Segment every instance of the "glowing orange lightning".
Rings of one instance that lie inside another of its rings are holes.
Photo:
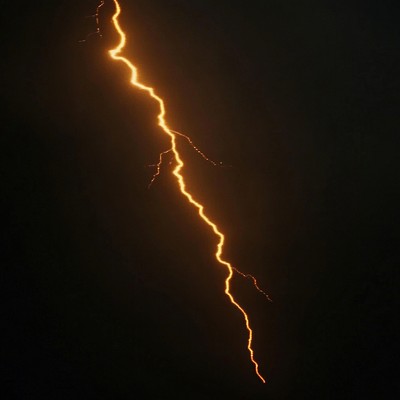
[[[233,305],[242,313],[248,333],[248,337],[247,348],[250,354],[250,358],[255,368],[256,373],[264,384],[265,380],[259,371],[259,366],[254,357],[254,352],[252,348],[253,331],[251,329],[248,316],[244,309],[237,303],[230,291],[230,282],[233,275],[233,270],[238,271],[231,264],[222,258],[223,249],[225,237],[218,227],[204,212],[204,206],[194,199],[190,192],[187,191],[186,185],[182,171],[184,163],[177,148],[177,135],[181,135],[167,126],[165,118],[166,112],[164,102],[155,92],[154,88],[145,85],[138,80],[138,72],[136,67],[126,58],[120,55],[120,54],[126,43],[126,36],[119,23],[119,16],[121,12],[121,8],[118,1],[114,0],[115,8],[115,12],[112,18],[113,24],[120,38],[118,45],[113,49],[109,50],[110,56],[115,60],[123,62],[131,72],[130,84],[145,92],[158,103],[159,107],[158,122],[159,127],[163,130],[170,140],[171,148],[167,151],[172,153],[176,163],[173,174],[176,178],[181,192],[186,198],[197,210],[200,217],[212,230],[218,239],[217,249],[215,254],[216,260],[227,269],[228,275],[225,281],[225,293],[228,297]],[[162,161],[162,157],[166,152],[165,152],[160,154],[160,161]]]

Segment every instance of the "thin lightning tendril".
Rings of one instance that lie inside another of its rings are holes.
[[[180,132],[170,129],[171,132],[180,136],[186,139],[194,150],[205,160],[210,163],[214,166],[222,165],[221,161],[219,164],[214,161],[206,156],[199,148],[195,145],[190,137]]]
[[[257,291],[261,293],[269,302],[273,302],[269,295],[259,287],[258,283],[256,279],[253,275],[249,274],[245,274],[235,267],[232,267],[233,270],[243,277],[248,279],[252,280],[253,284]]]
[[[153,175],[148,186],[148,188],[150,188],[161,172],[161,168],[163,160],[164,155],[165,155],[172,152],[172,148],[169,149],[160,153],[159,158],[159,160],[157,164],[149,165],[151,167],[156,167],[156,171]]]
[[[95,31],[88,34],[85,39],[79,40],[80,43],[83,43],[87,41],[89,37],[93,35],[97,35],[102,38],[102,34],[100,28],[100,22],[99,18],[100,10],[104,5],[104,0],[101,0],[99,4],[96,9],[96,12],[92,15],[90,15],[86,18],[94,18],[95,20],[96,25],[96,29]]]
[[[115,12],[112,18],[113,25],[119,36],[119,43],[114,49],[108,50],[112,59],[124,63],[129,69],[131,73],[130,83],[137,88],[145,92],[158,103],[159,107],[158,121],[158,125],[170,139],[171,147],[167,152],[171,151],[174,157],[176,164],[172,172],[176,178],[181,192],[186,198],[188,202],[196,208],[201,219],[212,229],[218,240],[215,256],[217,261],[227,269],[228,275],[225,281],[225,293],[228,297],[230,301],[243,315],[248,334],[247,348],[249,352],[251,361],[254,365],[255,371],[257,375],[264,384],[266,381],[259,371],[259,366],[254,357],[254,352],[252,346],[253,335],[248,316],[244,309],[237,303],[230,291],[230,283],[234,271],[238,271],[227,261],[222,258],[225,237],[216,224],[205,213],[204,206],[194,199],[191,193],[187,190],[186,185],[182,171],[184,163],[177,148],[177,133],[169,128],[165,119],[166,113],[165,105],[163,99],[156,94],[154,88],[145,85],[138,80],[138,72],[136,67],[126,58],[120,55],[120,54],[126,43],[126,35],[122,29],[119,22],[119,17],[121,13],[121,9],[118,0],[114,0],[115,8]]]

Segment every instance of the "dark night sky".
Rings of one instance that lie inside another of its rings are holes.
[[[1,144],[2,278],[2,395],[8,399],[136,398],[145,399],[393,399],[399,394],[396,348],[398,337],[396,330],[399,280],[395,273],[400,264],[395,231],[398,224],[398,158],[399,26],[393,1],[184,1],[121,1],[124,26],[130,38],[126,52],[138,66],[143,80],[155,87],[167,103],[170,126],[188,134],[207,155],[232,167],[216,168],[206,163],[181,141],[189,186],[227,235],[226,257],[241,270],[254,274],[275,302],[269,304],[246,281],[235,279],[232,289],[249,313],[254,331],[254,346],[261,370],[269,382],[264,387],[255,376],[245,347],[246,335],[241,318],[223,293],[224,270],[213,260],[215,240],[179,194],[167,164],[153,188],[146,190],[152,171],[148,166],[168,144],[155,124],[155,104],[129,86],[125,68],[111,61],[106,52],[117,40],[109,22],[114,7],[108,0],[100,15],[103,37],[91,36],[84,45],[77,41],[96,28],[93,19],[84,18],[96,8],[96,1],[60,1],[51,3],[40,0],[27,5],[2,0],[2,125]]]

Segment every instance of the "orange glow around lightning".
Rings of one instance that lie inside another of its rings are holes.
[[[119,22],[119,17],[121,13],[121,8],[118,1],[114,0],[115,8],[115,12],[112,18],[113,25],[119,36],[119,44],[113,49],[109,50],[109,54],[114,60],[122,62],[127,66],[131,73],[130,83],[136,88],[145,92],[158,103],[159,108],[158,121],[158,125],[162,130],[170,139],[170,149],[160,155],[160,160],[156,176],[159,174],[159,168],[161,164],[163,155],[168,152],[172,152],[176,165],[172,172],[177,181],[180,191],[191,205],[196,208],[200,217],[212,230],[218,240],[215,255],[217,261],[226,268],[228,274],[225,281],[225,293],[228,297],[230,301],[243,315],[248,334],[247,348],[249,352],[251,361],[254,366],[255,372],[262,382],[266,382],[264,378],[259,371],[259,366],[254,357],[254,352],[252,346],[253,334],[247,313],[234,298],[230,290],[230,284],[234,271],[239,271],[227,261],[223,259],[223,249],[225,241],[225,237],[216,224],[206,215],[203,205],[197,201],[187,189],[185,180],[182,172],[184,165],[183,161],[177,147],[177,136],[182,135],[170,128],[166,121],[166,111],[163,99],[157,95],[154,88],[147,86],[138,80],[138,69],[133,65],[131,61],[124,57],[120,54],[126,43],[126,34],[122,29]],[[246,274],[241,275],[247,277]]]

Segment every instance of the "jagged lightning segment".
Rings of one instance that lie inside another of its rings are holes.
[[[155,167],[156,170],[152,177],[148,186],[149,189],[155,181],[161,174],[161,169],[163,162],[164,156],[172,152],[172,148],[167,150],[160,153],[158,162],[155,164],[149,165],[149,167]],[[254,276],[248,273],[244,273],[235,267],[232,267],[234,271],[244,278],[249,279],[253,282],[253,285],[257,291],[263,295],[269,302],[273,302],[269,295],[265,291],[260,288],[256,279]],[[204,159],[210,163],[214,166],[220,166],[224,165],[221,162],[218,164],[212,160],[207,157],[201,150],[197,148],[193,142],[190,137],[180,132],[170,129],[170,131],[183,137],[187,140],[193,149]]]
[[[158,103],[159,107],[158,122],[159,126],[165,133],[170,138],[171,148],[176,164],[173,170],[173,174],[176,178],[181,192],[186,198],[197,210],[200,217],[212,230],[218,239],[217,248],[215,255],[217,261],[227,269],[228,275],[225,281],[225,293],[231,302],[243,315],[248,334],[247,348],[256,373],[264,384],[266,381],[259,371],[259,366],[254,357],[254,352],[252,348],[253,331],[251,329],[248,316],[244,309],[237,303],[230,291],[230,282],[232,278],[234,270],[230,263],[222,258],[225,237],[218,227],[204,212],[204,206],[195,200],[189,191],[187,191],[184,177],[181,172],[184,166],[184,163],[177,148],[177,136],[168,126],[165,119],[166,112],[163,99],[156,94],[154,88],[145,85],[138,80],[138,72],[136,67],[127,59],[120,54],[126,43],[126,36],[119,23],[119,16],[121,12],[121,8],[118,1],[114,0],[115,8],[115,12],[112,18],[113,24],[119,36],[119,44],[113,49],[109,50],[110,56],[115,60],[123,62],[131,72],[131,77],[130,81],[132,85],[145,92]]]

